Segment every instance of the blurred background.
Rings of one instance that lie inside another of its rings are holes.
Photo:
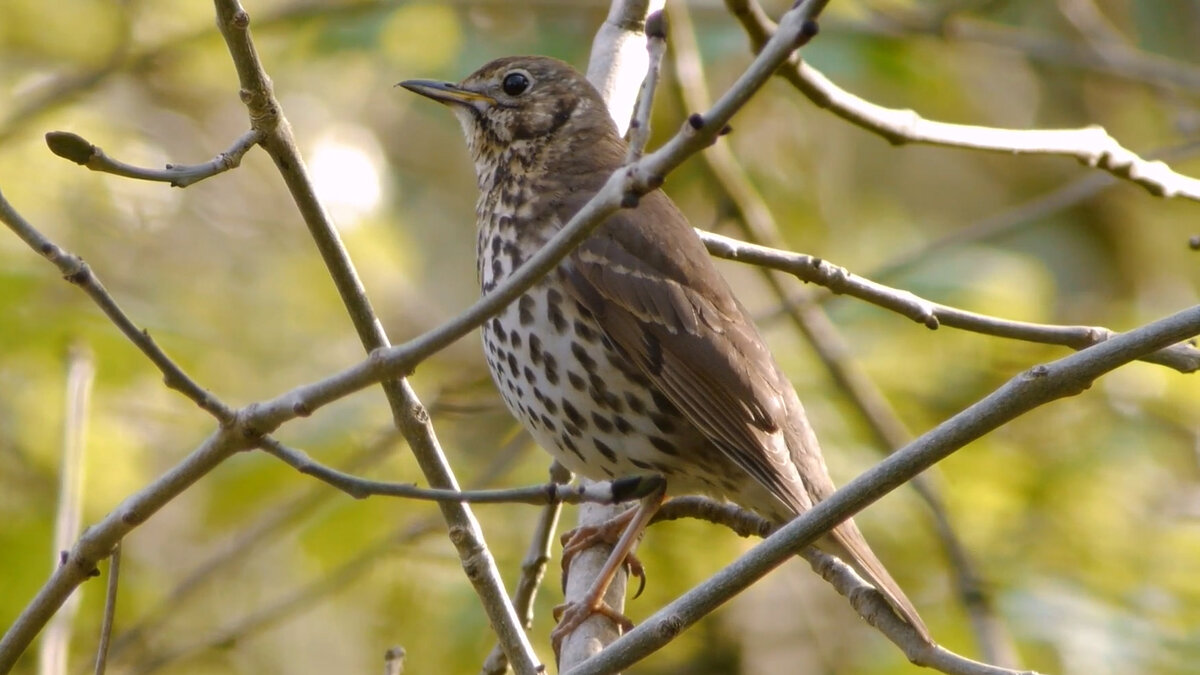
[[[248,129],[235,74],[208,3],[5,0],[0,15],[0,191],[57,244],[84,257],[124,308],[200,383],[236,407],[318,379],[363,358],[362,349],[279,176],[265,153],[251,150],[239,168],[183,190],[94,173],[50,154],[42,136],[53,129],[78,133],[119,159],[147,167],[208,161]],[[1130,329],[1197,302],[1200,204],[1157,198],[1064,158],[1011,156],[926,147],[899,147],[826,113],[777,79],[747,106],[723,141],[765,201],[787,246],[936,301],[1009,319]],[[1086,393],[1030,413],[945,460],[929,477],[1023,667],[1058,673],[1194,673],[1200,660],[1200,392],[1193,377],[1139,362],[1103,378]],[[403,645],[411,673],[475,673],[494,640],[433,506],[382,498],[354,501],[258,452],[228,461],[126,539],[111,673],[378,672],[386,647]],[[418,2],[245,0],[257,46],[319,187],[394,343],[411,338],[459,312],[474,299],[474,178],[457,123],[446,110],[392,86],[405,78],[460,79],[490,58],[517,53],[549,54],[582,66],[608,5],[600,0]],[[837,0],[804,57],[841,86],[876,103],[944,121],[1023,128],[1102,125],[1125,146],[1200,176],[1200,1],[1028,0],[957,2]],[[94,522],[189,453],[215,427],[212,419],[173,391],[86,297],[8,231],[0,233],[0,627],[8,627],[52,570],[69,352],[90,354],[95,366],[85,437],[84,524]],[[866,625],[800,561],[794,561],[631,671],[637,673],[899,673],[913,670],[901,653]],[[854,365],[866,372],[912,434],[929,429],[1032,365],[1065,356],[1070,350],[923,326],[855,299],[822,300]],[[489,382],[474,335],[425,362],[412,379],[464,484],[511,487],[545,480],[548,457],[517,432]],[[755,269],[722,262],[806,402],[839,484],[877,461],[884,449]],[[981,655],[928,504],[905,487],[858,516],[869,539],[948,649]],[[323,461],[376,478],[424,483],[374,388],[282,428],[277,437]],[[641,549],[650,584],[626,609],[637,622],[753,545],[711,524],[683,522],[655,526]],[[709,90],[721,93],[752,58],[744,32],[719,1],[688,4]],[[736,212],[703,160],[694,158],[669,177],[665,188],[697,226],[738,236]],[[537,508],[483,505],[475,510],[507,582],[515,581]],[[89,667],[103,599],[102,579],[84,585],[72,648],[72,672]],[[676,131],[688,113],[669,54],[653,120],[656,143]],[[538,603],[533,639],[548,661],[549,609],[559,602],[556,559]],[[33,649],[16,672],[35,672]]]

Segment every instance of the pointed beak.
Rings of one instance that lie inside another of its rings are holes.
[[[454,104],[470,107],[482,108],[496,103],[495,99],[489,96],[462,88],[453,83],[429,80],[407,80],[400,82],[396,85],[441,103],[449,105]]]

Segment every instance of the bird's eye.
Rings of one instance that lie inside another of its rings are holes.
[[[527,90],[530,84],[529,79],[526,75],[520,72],[511,72],[505,76],[502,82],[502,88],[505,94],[512,96],[518,96]]]

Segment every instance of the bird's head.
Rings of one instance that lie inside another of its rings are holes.
[[[449,106],[461,123],[476,164],[495,162],[503,149],[512,149],[526,155],[539,153],[546,145],[575,146],[581,142],[606,140],[610,143],[618,138],[616,128],[600,95],[584,76],[563,61],[541,56],[517,56],[497,59],[485,65],[457,84],[430,80],[408,80],[398,83],[404,88]]]

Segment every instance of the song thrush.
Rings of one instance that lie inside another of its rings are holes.
[[[547,451],[572,471],[595,480],[651,474],[663,475],[672,494],[701,493],[725,498],[783,524],[835,490],[799,398],[684,216],[660,190],[608,218],[551,273],[481,328],[489,368],[507,406]],[[563,62],[545,57],[509,57],[492,61],[457,84],[422,80],[402,81],[404,88],[450,106],[461,123],[477,175],[477,266],[483,294],[488,293],[544,245],[623,163],[627,150],[600,95],[582,75]],[[823,537],[817,545],[848,563],[887,597],[890,605],[928,641],[928,632],[917,612],[867,544],[854,522],[848,520]],[[605,588],[598,588],[576,622],[597,609]]]

